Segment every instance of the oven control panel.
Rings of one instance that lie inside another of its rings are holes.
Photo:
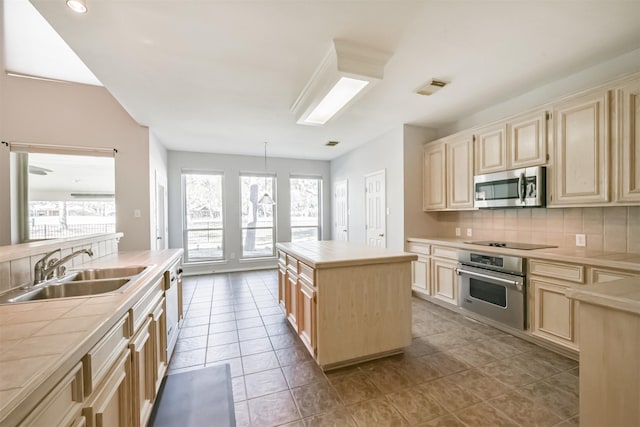
[[[504,261],[502,257],[498,256],[493,256],[475,253],[470,253],[470,261],[475,263],[487,265],[489,266],[504,267]]]

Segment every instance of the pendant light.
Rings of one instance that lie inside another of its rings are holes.
[[[263,196],[259,199],[258,204],[267,205],[275,205],[275,202],[271,196],[266,192],[265,192]],[[264,143],[264,162],[265,174],[267,171],[267,146],[268,142],[266,140]],[[267,182],[265,177],[265,188],[266,186],[266,182]]]

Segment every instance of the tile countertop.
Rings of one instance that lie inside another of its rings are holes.
[[[616,281],[589,285],[567,289],[566,293],[567,297],[583,302],[613,309],[629,312],[640,316],[640,278],[632,277],[633,278],[623,279]]]
[[[587,266],[596,266],[614,269],[626,270],[640,273],[640,254],[629,253],[609,252],[591,251],[586,249],[574,248],[548,248],[532,250],[522,250],[476,245],[464,242],[471,239],[439,238],[436,237],[432,238],[407,238],[409,242],[425,243],[435,245],[443,245],[456,248],[481,252],[520,256],[524,258],[541,259],[552,261],[573,263],[580,264]]]
[[[40,399],[53,387],[144,294],[149,287],[182,255],[183,249],[171,249],[159,251],[122,252],[97,259],[74,269],[147,265],[152,266],[138,278],[134,284],[121,293],[47,300],[0,305],[0,423],[29,396]]]
[[[417,259],[417,255],[407,252],[392,251],[385,248],[374,247],[347,241],[317,241],[313,242],[293,243],[277,243],[277,247],[285,252],[290,253],[300,260],[317,269],[363,265],[397,262],[413,261]]]

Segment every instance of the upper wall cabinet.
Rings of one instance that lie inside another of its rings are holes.
[[[427,145],[423,152],[423,210],[438,210],[446,208],[446,176],[445,172],[446,166],[446,159],[445,161],[446,151],[445,144],[441,142],[436,142]]]
[[[615,89],[615,107],[614,160],[615,201],[627,204],[640,203],[640,76]]]
[[[548,115],[546,111],[537,111],[525,114],[494,125],[479,129],[475,133],[475,173],[480,174],[496,172],[511,169],[541,165],[547,163],[547,119]]]
[[[427,144],[424,149],[423,176],[423,210],[460,210],[473,208],[473,142],[471,133],[453,135],[445,139]]]
[[[548,196],[548,205],[561,206],[577,206],[608,203],[609,199],[608,177],[609,169],[609,117],[610,91],[598,90],[585,95],[567,100],[554,106],[553,118],[554,128],[554,154],[552,180],[552,192]]]

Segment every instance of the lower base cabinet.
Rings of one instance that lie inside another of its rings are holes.
[[[132,425],[132,420],[131,403],[132,399],[130,383],[131,373],[131,351],[127,348],[120,356],[106,377],[96,390],[93,391],[83,410],[83,414],[87,420],[87,427],[105,427],[128,426]]]
[[[299,295],[300,299],[299,303],[298,332],[303,343],[311,354],[315,356],[316,346],[316,290],[309,284],[301,282]]]
[[[153,407],[155,383],[155,354],[152,325],[152,318],[150,315],[138,332],[132,339],[129,345],[131,351],[132,361],[132,404],[133,426],[138,427],[146,425]]]
[[[433,278],[433,297],[448,303],[455,305],[457,305],[458,299],[458,278],[455,271],[458,263],[443,259],[431,258],[431,266]]]
[[[578,350],[577,302],[568,299],[565,294],[567,286],[540,279],[529,279],[530,294],[530,307],[532,307],[531,324],[531,334],[573,350]]]
[[[430,260],[427,256],[418,255],[418,261],[412,261],[412,289],[427,295],[431,295],[430,278],[431,269]]]

